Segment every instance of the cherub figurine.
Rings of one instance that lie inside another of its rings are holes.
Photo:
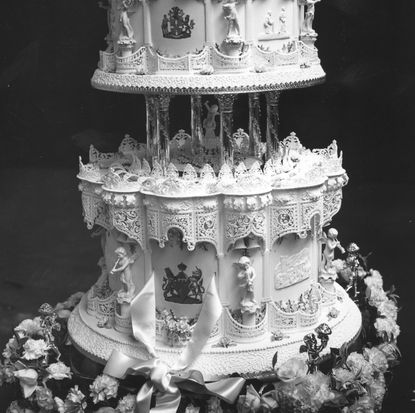
[[[114,251],[118,257],[113,267],[110,272],[111,276],[115,274],[120,273],[120,279],[123,285],[123,289],[118,292],[118,302],[125,302],[130,303],[135,293],[135,286],[133,282],[132,277],[131,265],[136,261],[137,255],[135,254],[129,256],[125,248],[123,247],[119,247]]]
[[[287,27],[286,23],[287,19],[287,15],[285,7],[282,7],[281,10],[279,17],[279,25],[280,23],[279,32],[281,34],[286,34],[287,32]]]
[[[303,3],[305,3],[306,7],[305,15],[303,25],[303,32],[306,34],[311,35],[315,35],[316,33],[312,26],[313,24],[315,12],[315,4],[321,0],[304,0]]]
[[[240,37],[240,32],[239,19],[238,14],[236,8],[237,0],[228,0],[228,2],[222,5],[225,12],[225,19],[228,21],[227,39],[234,39]]]
[[[120,40],[132,40],[133,38],[134,33],[128,14],[128,5],[126,0],[123,0],[121,4],[119,18],[120,24],[121,22]]]
[[[206,107],[207,111],[207,115],[205,119],[203,121],[203,126],[205,130],[205,139],[216,139],[215,131],[216,127],[216,117],[219,116],[219,108],[217,104],[215,104],[209,105],[209,101],[206,101],[204,105]]]
[[[251,312],[255,311],[257,307],[257,303],[254,298],[254,286],[253,282],[256,277],[256,273],[254,269],[251,264],[250,258],[246,256],[242,256],[239,261],[238,264],[241,270],[237,274],[239,285],[243,290],[243,295],[240,303],[242,312],[246,311]]]
[[[325,244],[325,247],[323,253],[322,268],[328,272],[332,267],[332,262],[334,258],[334,252],[337,247],[343,255],[345,252],[345,250],[340,243],[337,238],[339,232],[334,228],[330,228],[327,233],[327,236],[324,232],[320,239],[320,243]]]

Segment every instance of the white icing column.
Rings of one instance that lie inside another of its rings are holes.
[[[229,157],[232,151],[232,146],[231,144],[232,140],[233,118],[233,104],[235,99],[235,95],[231,94],[224,94],[222,95],[217,95],[215,96],[218,101],[219,105],[220,113],[220,148],[221,164],[223,165],[225,158],[225,151]]]
[[[140,0],[142,4],[143,12],[143,33],[144,45],[151,46],[152,46],[151,25],[151,19],[149,3],[150,0]]]
[[[245,39],[247,43],[253,43],[255,36],[254,32],[255,22],[254,20],[255,14],[253,10],[253,0],[246,0],[245,7]]]
[[[146,109],[146,136],[148,156],[150,160],[154,156],[159,157],[160,153],[159,152],[160,149],[159,140],[156,133],[157,129],[156,121],[157,111],[155,99],[153,95],[145,95]]]
[[[279,115],[279,110],[278,105],[281,92],[279,91],[272,91],[266,92],[267,114],[267,126],[266,130],[267,152],[267,158],[269,159],[273,151],[278,150],[279,141],[278,137]]]
[[[267,206],[264,211],[266,216],[266,222],[268,223],[266,227],[266,235],[264,241],[263,263],[262,276],[262,301],[266,302],[271,301],[272,294],[271,293],[274,288],[274,272],[271,266],[270,256],[270,252],[272,247],[271,242],[271,224],[272,226],[271,217],[271,207]]]
[[[261,133],[259,124],[260,114],[260,108],[259,93],[250,93],[249,96],[249,154],[253,156],[258,156],[261,139]]]
[[[214,33],[213,14],[212,0],[202,0],[204,1],[205,13],[205,44],[210,45],[214,45],[215,41]]]
[[[191,126],[192,146],[192,150],[194,154],[198,148],[202,145],[203,137],[202,125],[201,121],[202,111],[202,101],[200,95],[191,95]]]
[[[157,95],[157,130],[156,134],[160,147],[160,155],[159,159],[163,159],[168,163],[170,159],[169,146],[170,142],[169,129],[169,115],[170,95]]]

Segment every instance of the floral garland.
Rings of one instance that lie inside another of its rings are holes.
[[[354,299],[361,309],[363,318],[362,335],[364,342],[344,345],[339,349],[331,348],[329,356],[320,357],[320,353],[329,341],[330,329],[324,324],[316,328],[317,337],[312,333],[304,337],[305,345],[300,347],[298,356],[290,359],[275,369],[275,379],[265,384],[255,381],[246,385],[236,404],[232,406],[220,401],[216,398],[207,399],[190,393],[184,393],[179,410],[188,413],[197,413],[203,404],[207,412],[247,412],[315,413],[319,412],[348,413],[380,413],[392,368],[399,363],[400,355],[396,342],[399,335],[397,297],[393,288],[384,292],[382,275],[376,270],[366,271],[364,262],[354,268],[356,277],[347,261],[337,260],[333,263],[342,281],[350,287],[354,283]],[[14,330],[14,335],[7,343],[0,362],[0,386],[9,387],[16,400],[9,405],[7,413],[82,413],[86,412],[113,413],[134,413],[136,394],[141,384],[130,379],[119,381],[105,374],[90,374],[86,377],[77,367],[73,357],[76,352],[68,339],[66,322],[71,312],[81,299],[83,293],[76,293],[54,308],[44,304],[39,310],[40,316],[22,321]],[[275,366],[278,355],[272,360]]]

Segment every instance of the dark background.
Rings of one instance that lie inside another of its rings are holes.
[[[98,274],[95,264],[99,256],[98,242],[92,240],[82,222],[80,200],[75,177],[79,155],[86,157],[89,144],[93,143],[103,151],[116,149],[124,133],[130,133],[142,141],[145,135],[144,97],[94,91],[89,82],[98,59],[98,50],[106,47],[103,39],[107,31],[105,13],[93,0],[19,0],[3,4],[0,19],[0,35],[2,42],[0,57],[0,195],[0,347],[4,344],[18,320],[32,315],[43,301],[58,302],[74,291],[88,289]],[[400,323],[402,330],[399,342],[404,361],[397,371],[385,404],[385,413],[397,408],[403,413],[415,410],[415,403],[409,403],[415,382],[413,341],[415,337],[414,268],[415,169],[413,159],[415,152],[413,125],[415,117],[415,59],[414,34],[415,2],[411,0],[325,0],[317,5],[315,27],[319,35],[317,46],[327,77],[325,84],[311,88],[284,92],[281,101],[281,137],[294,130],[307,147],[324,147],[335,137],[344,153],[344,165],[350,175],[350,184],[345,188],[343,208],[333,222],[344,245],[355,240],[365,254],[373,250],[370,265],[382,272],[387,287],[395,283],[401,298]]]

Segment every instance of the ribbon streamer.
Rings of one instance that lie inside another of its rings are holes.
[[[175,413],[179,407],[181,396],[180,389],[187,390],[199,394],[205,394],[218,397],[231,404],[236,400],[245,382],[244,378],[227,378],[211,383],[205,383],[202,372],[196,370],[182,371],[187,368],[197,359],[206,343],[222,312],[222,308],[217,292],[214,275],[205,294],[203,305],[190,340],[173,367],[169,367],[166,363],[156,357],[155,346],[155,294],[154,273],[141,291],[131,303],[131,313],[134,337],[144,345],[152,358],[148,360],[134,359],[114,349],[103,372],[116,378],[123,379],[128,375],[140,375],[148,379],[137,394],[135,413]],[[151,409],[151,399],[154,392],[156,393],[156,406]]]

